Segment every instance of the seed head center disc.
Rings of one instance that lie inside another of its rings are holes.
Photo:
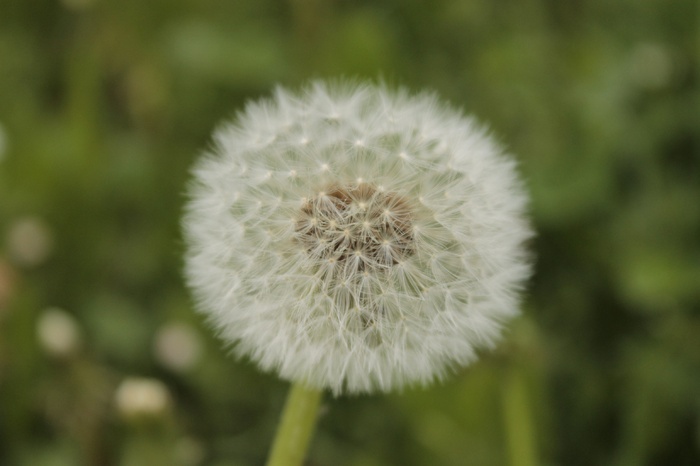
[[[413,212],[407,200],[396,193],[381,191],[371,184],[361,183],[356,185],[333,185],[319,192],[303,204],[299,218],[296,222],[296,238],[304,247],[310,257],[322,262],[344,263],[346,267],[359,271],[368,271],[389,267],[397,264],[414,254],[415,244],[413,230]]]

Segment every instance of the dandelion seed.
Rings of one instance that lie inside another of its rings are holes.
[[[238,355],[251,357],[263,370],[275,371],[283,378],[336,393],[388,391],[412,384],[426,384],[474,361],[478,350],[492,346],[499,337],[502,324],[519,313],[519,291],[531,270],[522,244],[532,234],[524,217],[526,199],[512,159],[472,120],[426,94],[412,96],[369,85],[333,85],[316,83],[298,94],[279,88],[271,100],[250,104],[234,124],[215,133],[216,148],[197,163],[183,224],[187,243],[186,276],[200,307]],[[250,133],[273,136],[252,150],[248,144]],[[249,174],[234,169],[249,166]]]

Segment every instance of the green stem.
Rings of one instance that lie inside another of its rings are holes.
[[[504,414],[510,461],[510,466],[538,466],[537,452],[530,402],[526,380],[522,369],[513,367],[509,369],[505,379],[503,394]]]
[[[307,388],[300,384],[294,383],[290,390],[266,466],[298,466],[302,464],[316,423],[318,409],[322,396],[322,391]]]

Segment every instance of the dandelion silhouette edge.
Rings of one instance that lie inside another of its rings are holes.
[[[532,233],[525,216],[527,199],[514,162],[473,118],[467,117],[430,94],[413,95],[370,84],[315,82],[298,92],[277,88],[271,98],[249,103],[235,120],[216,129],[213,147],[195,163],[183,223],[185,242],[185,275],[199,308],[237,355],[249,357],[264,370],[276,372],[282,378],[338,393],[388,391],[415,384],[426,385],[475,360],[479,349],[492,347],[500,336],[502,325],[519,313],[520,291],[531,270],[523,243]]]

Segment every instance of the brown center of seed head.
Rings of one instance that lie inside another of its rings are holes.
[[[331,185],[303,203],[299,218],[295,224],[297,240],[302,244],[311,257],[323,261],[345,263],[345,270],[366,272],[375,268],[386,268],[397,264],[412,255],[415,249],[411,208],[406,199],[395,193],[382,191],[367,183],[361,183],[354,185]]]

